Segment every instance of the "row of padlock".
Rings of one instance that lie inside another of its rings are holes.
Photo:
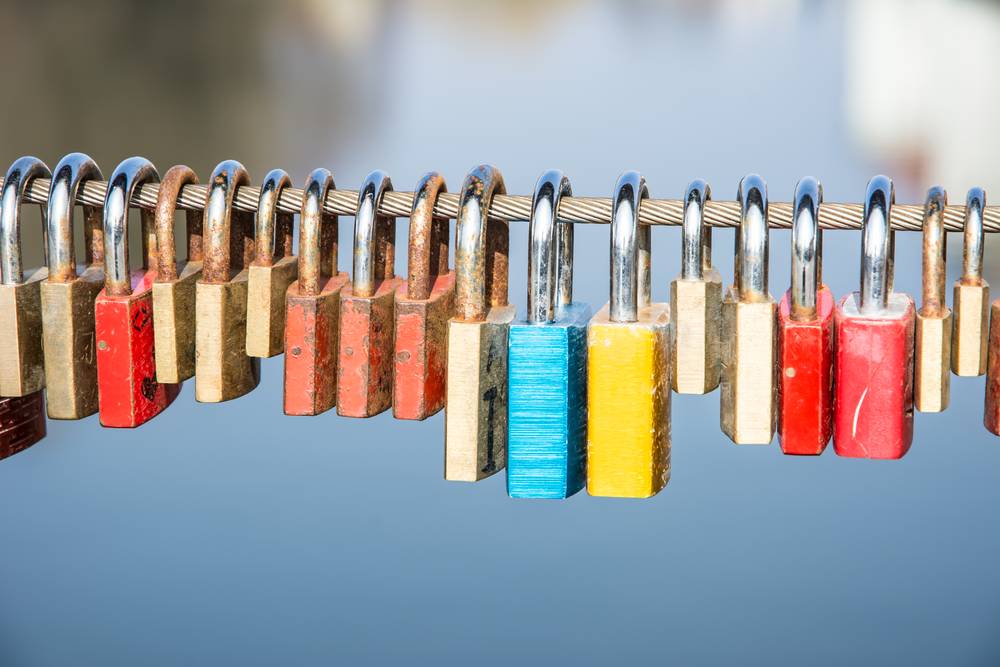
[[[73,152],[51,172],[38,158],[23,157],[10,166],[3,184],[0,247],[0,397],[32,397],[45,388],[50,418],[78,419],[97,412],[104,426],[135,427],[152,418],[173,402],[183,381],[194,376],[197,401],[220,402],[246,394],[259,382],[259,358],[284,353],[284,412],[311,416],[334,408],[343,416],[367,417],[389,409],[400,419],[424,419],[447,405],[445,477],[473,482],[508,466],[508,492],[519,497],[566,497],[586,485],[593,495],[644,497],[658,492],[670,476],[670,392],[706,393],[721,385],[721,428],[736,443],[770,443],[776,429],[787,454],[821,454],[832,436],[838,455],[899,459],[912,441],[912,408],[937,412],[947,407],[949,374],[981,375],[987,367],[988,287],[981,277],[985,193],[970,190],[966,212],[963,277],[955,285],[955,316],[945,307],[943,190],[931,189],[924,214],[924,299],[919,313],[908,295],[892,292],[892,183],[885,176],[871,179],[864,204],[861,289],[837,303],[821,279],[820,186],[813,178],[798,182],[793,205],[792,284],[779,306],[768,293],[767,186],[753,174],[740,183],[734,286],[723,296],[721,277],[711,265],[711,229],[701,221],[709,186],[696,180],[685,193],[681,275],[672,283],[670,304],[650,302],[650,227],[639,225],[639,209],[649,192],[637,172],[622,174],[612,198],[610,302],[596,314],[572,299],[572,225],[556,221],[560,198],[571,194],[568,180],[558,171],[545,172],[536,185],[529,224],[528,314],[521,323],[507,298],[508,225],[487,215],[493,195],[505,192],[498,169],[476,167],[463,182],[456,225],[456,269],[448,267],[449,223],[432,212],[445,181],[432,172],[418,182],[410,215],[407,280],[394,274],[395,219],[377,213],[390,179],[380,170],[369,175],[358,194],[352,277],[337,269],[337,219],[322,208],[334,181],[329,171],[317,168],[306,180],[300,214],[298,255],[293,255],[293,218],[276,207],[291,179],[280,169],[265,176],[255,215],[234,208],[235,190],[251,181],[237,161],[222,161],[212,173],[203,211],[187,211],[187,261],[175,258],[174,219],[180,189],[199,180],[190,168],[175,165],[160,179],[151,162],[139,157],[123,160],[109,179],[103,209],[84,206],[85,263],[78,269],[71,223],[80,185],[103,176],[89,156]],[[32,180],[51,179],[44,216],[46,267],[25,272],[20,257],[20,204]],[[144,266],[133,271],[128,257],[128,205],[139,186],[159,181],[157,206],[141,212]],[[985,425],[995,433],[1000,429],[1000,366],[989,366]]]

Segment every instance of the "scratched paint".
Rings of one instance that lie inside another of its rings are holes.
[[[354,295],[351,284],[341,290],[340,317],[340,337],[338,363],[337,411],[339,415],[364,418],[378,414],[391,407],[394,348],[394,306],[395,292],[403,282],[400,278],[382,280],[372,297],[362,297]]]
[[[444,408],[445,398],[447,350],[447,322],[454,310],[455,276],[453,272],[437,276],[427,299],[412,299],[407,297],[408,283],[399,287],[396,294],[395,311],[393,401],[393,414],[396,419],[423,420]]]

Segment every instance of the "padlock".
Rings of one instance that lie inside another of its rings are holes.
[[[1000,435],[1000,298],[991,304],[988,357],[985,387],[984,426],[995,435]]]
[[[783,453],[790,455],[820,455],[832,436],[833,404],[833,321],[835,305],[832,293],[822,281],[822,232],[818,224],[818,214],[822,199],[822,186],[816,179],[808,177],[798,181],[794,192],[792,218],[791,286],[782,299],[778,311],[778,436]]]
[[[157,261],[156,275],[152,287],[156,374],[156,379],[161,383],[176,384],[193,377],[195,372],[195,354],[196,284],[202,275],[203,253],[202,230],[203,212],[200,208],[185,211],[187,258],[182,264],[177,262],[174,233],[174,220],[178,196],[183,186],[198,184],[198,178],[194,171],[183,165],[175,165],[168,170],[160,183],[155,213],[155,226]]]
[[[253,216],[239,210],[234,212],[234,200],[237,188],[250,183],[249,175],[239,162],[227,160],[219,164],[212,173],[204,214],[204,253],[202,275],[196,284],[196,400],[203,402],[220,402],[240,397],[255,388],[259,381],[259,359],[246,355],[246,319],[248,296],[248,277],[247,264],[253,250],[252,238]]]
[[[558,169],[544,172],[535,187],[529,224],[527,319],[510,325],[508,349],[509,396],[507,466],[507,487],[509,496],[520,498],[566,498],[580,490],[586,484],[587,420],[587,366],[586,327],[592,313],[588,304],[572,302],[573,227],[570,223],[558,224],[557,214],[561,196],[572,196],[569,180]]]
[[[459,481],[478,481],[503,469],[506,463],[507,433],[507,351],[509,327],[517,311],[508,301],[509,230],[507,220],[488,216],[494,195],[506,193],[500,170],[490,165],[479,165],[467,175],[461,188],[456,226],[456,283],[455,316],[448,321],[448,354],[445,420],[445,479]]]
[[[952,372],[957,375],[971,377],[981,375],[986,372],[987,356],[987,339],[989,335],[990,313],[990,300],[989,285],[982,277],[984,242],[983,216],[986,206],[986,193],[982,188],[974,187],[969,190],[967,197],[964,224],[963,268],[961,277],[955,282],[953,290],[954,316],[951,361]]]
[[[61,160],[53,172],[49,193],[47,213],[47,240],[48,276],[40,286],[42,313],[43,347],[48,417],[55,419],[81,419],[98,411],[98,395],[95,338],[94,305],[96,297],[104,285],[104,242],[100,207],[84,206],[85,265],[79,275],[77,270],[72,225],[73,211],[80,186],[87,180],[103,180],[101,171],[93,160],[81,153],[71,153]]]
[[[720,412],[722,430],[735,444],[769,444],[773,438],[776,422],[776,403],[777,383],[775,378],[777,345],[776,322],[776,303],[768,291],[768,210],[766,184],[760,176],[752,173],[741,180],[738,195],[741,211],[740,223],[736,230],[734,284],[727,292],[722,305],[721,388]]]
[[[922,304],[915,317],[914,403],[917,410],[924,412],[940,412],[948,408],[949,400],[953,316],[945,301],[946,241],[943,215],[948,202],[945,190],[940,187],[932,187],[927,193],[922,224]]]
[[[408,278],[397,290],[395,297],[395,345],[393,391],[393,416],[398,419],[423,420],[444,408],[447,352],[447,324],[454,311],[455,273],[448,268],[449,240],[449,219],[434,216],[433,210],[439,195],[446,191],[445,180],[436,172],[431,172],[422,177],[415,190],[409,225]]]
[[[24,450],[44,438],[46,434],[44,395],[41,390],[21,397],[0,398],[0,460]]]
[[[377,213],[385,192],[392,190],[391,180],[384,172],[377,170],[367,176],[360,190],[354,232],[352,282],[342,289],[340,295],[340,328],[338,362],[337,413],[342,416],[366,418],[383,412],[392,405],[392,389],[394,346],[394,295],[402,280],[394,276],[395,218]]]
[[[836,355],[835,364],[834,445],[837,455],[878,459],[897,459],[905,455],[911,445],[913,426],[913,366],[915,307],[909,295],[893,292],[893,232],[890,226],[891,209],[894,203],[894,187],[889,177],[877,176],[869,181],[863,209],[861,282],[860,291],[847,295],[840,301],[835,316]]]
[[[26,273],[22,265],[20,211],[21,202],[27,189],[35,178],[51,178],[51,172],[42,161],[34,157],[22,157],[15,161],[7,171],[3,182],[2,201],[0,205],[0,338],[4,343],[0,348],[0,396],[19,397],[41,391],[45,386],[44,360],[42,352],[40,284],[49,275],[46,266]],[[42,206],[43,231],[46,225],[45,207]]]
[[[95,322],[97,342],[97,364],[99,395],[99,415],[102,426],[132,428],[150,420],[170,405],[179,393],[180,385],[159,383],[156,378],[154,342],[152,284],[156,274],[156,257],[151,250],[149,236],[154,227],[152,211],[141,210],[144,261],[142,269],[133,271],[130,266],[127,228],[129,203],[137,188],[146,183],[156,183],[160,179],[153,164],[141,157],[132,157],[120,163],[109,180],[104,203],[105,287],[97,296],[95,304]]]
[[[703,222],[704,205],[712,197],[709,185],[700,179],[690,183],[685,194],[682,239],[681,275],[671,283],[671,318],[674,334],[671,349],[671,381],[674,392],[688,394],[703,394],[713,391],[720,382],[720,362],[719,358],[722,285],[721,275],[711,264],[711,228]]]
[[[292,254],[293,232],[293,214],[278,210],[277,203],[283,189],[291,185],[290,177],[284,170],[276,169],[267,174],[261,187],[256,216],[255,256],[249,268],[248,288],[247,335],[247,354],[256,357],[271,357],[284,352],[285,308],[285,296],[289,285],[296,279],[298,269],[297,258]]]
[[[642,498],[655,495],[667,484],[670,474],[670,352],[671,346],[670,307],[668,303],[651,303],[650,252],[650,227],[638,224],[641,202],[649,196],[645,181],[637,171],[626,171],[617,182],[612,200],[610,270],[610,300],[591,320],[588,326],[588,361],[587,386],[588,416],[587,487],[589,495]]]
[[[310,174],[304,188],[301,210],[297,278],[288,288],[286,296],[284,380],[284,412],[289,415],[309,416],[321,413],[335,406],[337,395],[337,363],[340,293],[349,280],[348,275],[337,268],[338,235],[338,217],[324,212],[323,205],[329,191],[335,187],[332,175],[328,170],[320,168]]]

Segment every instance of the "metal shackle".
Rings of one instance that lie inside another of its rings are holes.
[[[87,180],[104,180],[99,166],[88,156],[79,152],[69,154],[62,158],[53,171],[48,197],[46,217],[47,229],[47,242],[48,280],[52,282],[72,282],[77,276],[72,223],[75,203],[80,186]],[[104,254],[103,232],[100,207],[84,205],[84,222],[87,264],[102,262]]]
[[[768,268],[769,246],[768,211],[767,189],[765,181],[758,174],[748,174],[740,181],[738,192],[741,216],[736,232],[734,283],[741,302],[753,302],[766,301],[768,297]]]
[[[890,294],[893,288],[894,235],[890,225],[891,209],[894,203],[894,187],[891,178],[879,174],[869,181],[863,208],[862,235],[862,258],[860,280],[860,297],[859,310],[862,315],[878,314],[887,310]]]
[[[636,322],[639,309],[649,304],[651,299],[651,281],[650,266],[651,228],[639,225],[639,213],[641,201],[650,197],[644,178],[636,171],[625,171],[618,179],[612,197],[609,319],[616,322]]]
[[[178,197],[182,188],[187,185],[196,184],[200,181],[195,172],[185,165],[174,165],[163,176],[159,186],[154,219],[157,258],[156,265],[156,282],[170,282],[178,278],[174,230],[174,220]],[[203,209],[190,209],[185,212],[187,256],[188,261],[203,261],[202,227]]]
[[[274,169],[266,174],[261,186],[256,214],[255,229],[255,252],[254,263],[258,266],[272,266],[275,258],[280,258],[290,255],[292,251],[292,243],[294,215],[288,212],[280,211],[276,205],[283,189],[292,185],[291,179],[287,172],[281,169]]]
[[[935,186],[929,189],[926,198],[922,222],[922,294],[921,313],[925,315],[938,315],[944,311],[946,302],[946,241],[944,223],[944,212],[947,205],[947,194],[943,187]]]
[[[448,273],[450,224],[448,219],[434,216],[433,210],[440,194],[447,192],[445,180],[439,173],[431,171],[422,177],[415,188],[409,223],[408,242],[407,298],[413,300],[424,300],[430,297],[434,281],[437,276]]]
[[[225,160],[216,166],[209,180],[209,190],[206,201],[204,215],[204,252],[202,280],[207,283],[227,283],[231,277],[233,243],[235,239],[232,234],[232,223],[235,194],[238,187],[250,184],[250,177],[243,165],[235,160]],[[240,245],[240,260],[242,265],[242,245]],[[242,225],[238,234],[243,235]]]
[[[154,165],[144,158],[136,156],[122,161],[113,172],[108,183],[103,208],[103,227],[105,250],[104,257],[106,294],[113,296],[125,296],[132,293],[127,230],[129,203],[137,187],[145,183],[159,183],[159,175]],[[152,228],[152,211],[141,209],[142,229],[145,232]],[[142,246],[145,252],[144,266],[150,267],[148,238],[144,235]]]
[[[353,256],[352,291],[356,296],[367,297],[374,295],[380,280],[394,278],[395,217],[377,213],[385,193],[393,190],[391,180],[387,174],[379,169],[368,174],[359,192],[357,211],[355,218]]]
[[[0,197],[0,278],[3,284],[12,285],[24,282],[24,268],[22,262],[20,213],[21,202],[28,187],[35,178],[51,178],[51,172],[44,162],[34,156],[27,156],[16,159],[6,173],[3,183],[2,197]],[[41,205],[43,237],[47,235],[46,224],[46,207]],[[43,250],[47,253],[47,239],[43,238]]]
[[[981,187],[973,187],[968,192],[967,197],[963,231],[963,266],[961,278],[961,283],[969,285],[978,285],[982,283],[982,274],[984,250],[984,237],[983,216],[986,205],[986,193]]]
[[[822,232],[818,224],[819,209],[823,199],[823,187],[814,177],[804,177],[798,181],[795,187],[793,199],[791,241],[792,245],[791,260],[790,315],[795,321],[810,321],[815,319],[817,310],[817,294],[822,282]]]
[[[558,224],[557,212],[562,196],[573,196],[569,179],[560,170],[547,170],[537,181],[533,195],[529,223],[528,281],[527,296],[528,321],[532,323],[554,322],[559,309],[572,303],[573,239],[573,225],[569,223]]]
[[[304,296],[314,296],[320,294],[322,277],[335,275],[338,271],[337,261],[339,220],[338,216],[326,213],[323,208],[328,192],[335,187],[333,176],[329,170],[324,168],[317,168],[310,173],[305,183],[300,214],[299,250],[298,257],[298,293]]]
[[[681,278],[685,280],[703,280],[705,271],[711,269],[711,252],[712,244],[711,227],[704,223],[704,209],[706,202],[711,199],[711,189],[708,183],[701,179],[696,179],[688,185],[684,196],[683,209]]]
[[[491,165],[479,165],[466,176],[459,197],[459,206],[456,222],[456,318],[461,321],[484,321],[491,306],[508,306],[509,233],[507,220],[489,218],[489,210],[494,195],[507,193],[501,172]]]

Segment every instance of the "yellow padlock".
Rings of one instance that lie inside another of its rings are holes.
[[[974,187],[969,190],[967,197],[964,225],[963,268],[961,277],[954,283],[953,298],[954,310],[951,355],[951,366],[953,374],[970,377],[985,374],[987,364],[987,344],[990,322],[990,296],[989,285],[982,277],[984,242],[983,217],[986,205],[986,193],[982,188]]]

